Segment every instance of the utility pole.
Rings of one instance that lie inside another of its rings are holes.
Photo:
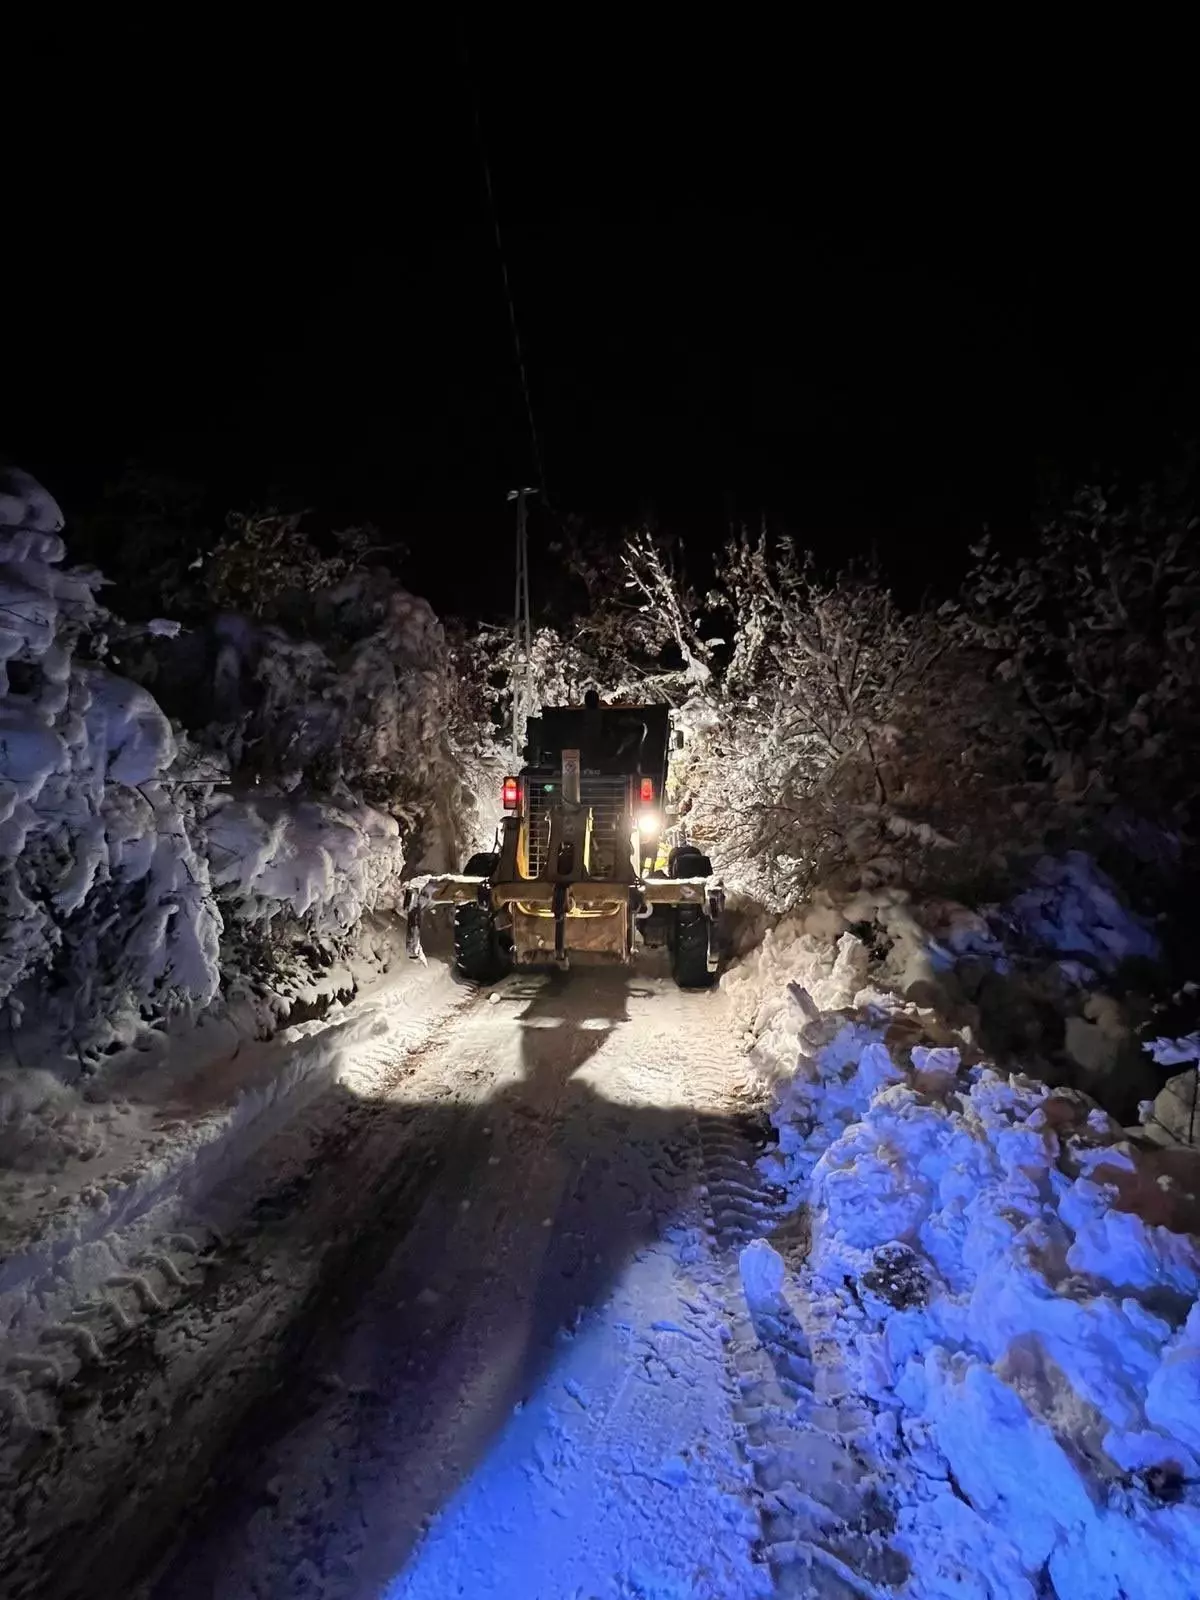
[[[531,609],[530,604],[526,505],[527,497],[536,491],[526,486],[509,492],[507,499],[517,505],[515,587],[512,666],[510,679],[512,703],[512,754],[514,771],[520,766],[525,739],[526,723],[533,710]]]

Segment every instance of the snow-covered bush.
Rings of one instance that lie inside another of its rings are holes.
[[[393,908],[400,896],[404,857],[396,819],[365,807],[341,809],[325,803],[264,795],[244,800],[217,794],[205,809],[202,831],[213,886],[234,919],[256,923],[269,922],[278,915],[295,918],[311,917],[318,931],[350,928],[368,911]]]
[[[722,578],[737,629],[720,685],[719,720],[695,781],[695,830],[711,844],[729,879],[779,910],[791,904],[813,883],[854,855],[876,856],[947,843],[910,791],[917,772],[930,765],[924,748],[902,767],[918,717],[926,716],[938,689],[932,681],[947,644],[932,618],[904,616],[883,587],[870,578],[843,577],[836,585],[823,585],[786,540],[775,548],[744,537],[727,552]]]
[[[217,990],[220,923],[196,837],[195,794],[173,769],[178,747],[170,724],[148,692],[101,665],[107,617],[94,598],[101,579],[93,572],[63,569],[62,516],[52,499],[25,474],[12,472],[0,505],[0,896],[5,915],[0,933],[0,994],[13,1018],[21,1009],[20,985],[37,972],[49,981],[49,999],[39,1008],[84,1047],[137,1011],[206,1003]]]
[[[621,700],[637,694],[636,682],[623,664],[614,662],[591,645],[581,629],[544,626],[532,632],[528,663],[532,709],[557,705],[580,705],[588,689],[597,689],[606,699]],[[511,628],[486,623],[460,640],[457,647],[465,668],[479,688],[480,697],[501,738],[511,727],[511,690],[513,669],[519,658]],[[523,670],[526,665],[522,651],[518,663]]]
[[[972,877],[993,869],[993,858],[1012,824],[1005,810],[1025,804],[1017,791],[1023,774],[1006,719],[1007,688],[988,682],[986,655],[953,632],[944,612],[904,612],[876,576],[849,573],[826,583],[789,542],[742,536],[727,548],[706,607],[682,584],[656,541],[643,532],[626,543],[621,578],[634,599],[637,629],[677,666],[641,678],[641,692],[668,700],[688,738],[685,753],[674,765],[687,835],[706,847],[728,883],[776,911],[797,904],[811,885],[844,866],[876,880]],[[714,637],[702,627],[704,610],[719,617],[728,638]]]

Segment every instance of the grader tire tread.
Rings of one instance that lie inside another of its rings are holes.
[[[712,986],[717,975],[708,969],[709,926],[703,911],[693,907],[681,907],[676,911],[674,934],[672,945],[672,974],[678,986],[685,989],[704,989]]]
[[[454,925],[455,963],[464,977],[478,984],[491,984],[506,975],[510,965],[506,952],[502,949],[491,912],[479,904],[462,904],[455,908]]]

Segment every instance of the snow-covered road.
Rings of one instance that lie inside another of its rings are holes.
[[[351,1276],[290,1371],[284,1400],[257,1424],[200,1537],[189,1541],[161,1582],[158,1595],[530,1595],[677,1593],[718,1596],[759,1592],[750,1552],[759,1528],[732,1434],[727,1372],[703,1219],[695,1110],[726,1107],[738,1066],[721,1028],[717,997],[680,995],[664,981],[604,973],[512,979],[493,1002],[474,1005],[423,1063],[441,1086],[459,1086],[451,1104],[424,1103],[414,1116],[431,1174],[415,1202],[376,1204],[347,1264]],[[374,1143],[394,1170],[397,1109],[425,1091],[409,1082],[381,1103]]]
[[[398,969],[379,957],[355,999],[254,1045],[216,1026],[113,1061],[100,1088],[16,1121],[21,1138],[0,1204],[0,1589],[6,1600],[258,1600],[540,1596],[584,1600],[783,1596],[893,1600],[1195,1600],[1200,1364],[1195,1159],[1126,1130],[1082,1094],[997,1069],[934,1011],[913,1005],[853,931],[833,942],[794,926],[774,930],[715,994],[685,995],[651,972],[523,976],[482,995],[453,983],[444,964]],[[771,1147],[754,1161],[768,1103]]]
[[[169,1600],[357,1596],[732,1597],[774,1593],[762,1552],[761,1495],[746,1442],[736,1350],[737,1250],[765,1206],[749,1164],[755,1143],[738,1101],[742,1064],[720,994],[683,995],[661,976],[586,971],[562,980],[527,974],[481,996],[430,979],[420,1006],[375,1004],[342,1024],[352,1034],[335,1084],[304,1104],[191,1209],[183,1235],[205,1258],[79,1389],[78,1422],[65,1406],[56,1430],[30,1441],[21,1481],[30,1484],[5,1559],[14,1595],[134,1594]]]

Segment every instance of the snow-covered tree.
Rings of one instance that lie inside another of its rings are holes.
[[[178,743],[167,719],[147,691],[104,665],[108,617],[94,597],[102,579],[92,570],[63,568],[62,514],[50,496],[25,474],[11,471],[0,495],[0,905],[0,995],[13,1022],[21,1015],[22,985],[36,974],[49,996],[39,1001],[39,1020],[83,1049],[117,1033],[131,1016],[211,1001],[218,983],[217,950],[221,925],[196,833],[195,793],[174,767]]]
[[[409,594],[379,557],[403,554],[369,526],[321,532],[306,516],[270,511],[228,515],[224,538],[197,559],[193,593],[185,613],[192,623],[178,638],[156,638],[130,665],[194,733],[201,746],[226,760],[232,791],[262,799],[279,794],[383,811],[397,822],[406,847],[435,864],[455,865],[484,827],[475,810],[477,742],[466,715],[456,662],[440,623],[427,603]]]
[[[995,677],[1014,686],[1019,731],[1066,825],[1089,825],[1123,814],[1182,829],[1194,815],[1193,751],[1200,731],[1200,581],[1195,518],[1179,505],[1147,488],[1134,504],[1120,504],[1097,489],[1087,489],[1064,512],[1043,524],[1037,551],[1011,561],[985,542],[975,549],[977,560],[966,586],[958,625],[965,639],[991,656]]]
[[[607,703],[683,705],[692,690],[703,648],[690,622],[699,605],[680,574],[676,551],[642,528],[616,546],[601,546],[572,527],[570,539],[552,549],[565,584],[573,590],[573,604],[551,604],[547,623],[534,631],[529,666],[534,706],[581,704],[587,690],[596,690]],[[477,705],[486,709],[496,728],[511,729],[511,682],[517,655],[511,628],[496,624],[460,626],[454,644],[461,671],[474,682]]]
[[[203,591],[212,610],[232,611],[258,618],[286,621],[296,612],[303,617],[314,597],[335,589],[351,575],[362,570],[367,554],[379,544],[379,531],[369,526],[335,530],[323,545],[309,532],[306,513],[269,510],[249,513],[234,511],[227,514],[225,534],[204,558],[201,566]]]
[[[242,595],[248,611],[205,618],[203,602],[188,603],[186,628],[156,619],[126,625],[98,605],[96,571],[63,568],[62,515],[48,495],[23,474],[14,474],[0,501],[0,964],[0,998],[14,1027],[37,992],[39,1038],[24,1032],[27,1053],[60,1047],[82,1063],[144,1021],[212,1002],[224,977],[237,976],[249,951],[283,962],[293,946],[347,933],[366,911],[396,903],[407,863],[455,867],[487,827],[476,798],[499,783],[481,781],[488,741],[479,738],[441,625],[426,603],[408,594],[386,569],[365,566],[366,539],[342,540],[343,555],[317,566],[302,531],[288,525],[274,566],[226,548],[212,567],[230,593],[256,569],[262,582]],[[280,528],[253,518],[251,544],[258,553]]]
[[[111,584],[110,603],[121,616],[137,622],[164,615],[188,620],[206,604],[202,576],[204,555],[215,543],[201,485],[129,461],[105,487],[97,503],[71,517],[70,546],[73,559],[96,566]]]
[[[1192,749],[1200,732],[1200,646],[1195,525],[1177,506],[1148,497],[1121,511],[1090,491],[1067,514],[1045,527],[1039,552],[1006,560],[984,545],[962,596],[937,608],[903,609],[873,572],[848,572],[827,580],[786,540],[740,537],[729,545],[709,604],[728,640],[702,639],[695,596],[685,602],[642,545],[627,550],[640,596],[690,665],[693,739],[679,770],[688,833],[706,846],[729,880],[775,907],[791,905],[811,884],[839,871],[943,888],[996,887],[1028,856],[1048,848],[1176,841],[1193,816]]]
[[[163,623],[140,591],[141,622],[126,625],[99,606],[97,572],[65,569],[58,507],[19,473],[0,503],[0,949],[0,995],[15,1016],[25,983],[49,976],[58,1023],[87,1045],[122,1015],[156,1014],[213,997],[221,953],[251,928],[345,929],[366,908],[389,903],[412,866],[452,867],[493,839],[500,777],[508,763],[513,636],[504,627],[444,625],[396,579],[370,528],[313,534],[304,519],[272,512],[230,517],[224,538],[166,566],[185,626]],[[558,553],[574,604],[553,608],[534,638],[531,665],[536,704],[577,703],[594,687],[609,701],[668,703],[688,737],[672,773],[684,833],[707,849],[729,884],[783,909],[834,873],[954,890],[1000,879],[1026,854],[1150,825],[1157,838],[1178,839],[1194,819],[1191,750],[1200,731],[1195,525],[1173,505],[1148,498],[1126,510],[1091,492],[1045,529],[1039,551],[1008,561],[983,545],[962,596],[936,609],[901,607],[874,571],[825,578],[787,539],[735,538],[704,601],[687,586],[675,549],[642,528],[615,550],[573,535]],[[149,501],[135,547],[157,549]],[[181,512],[195,540],[202,521],[195,507]]]
[[[945,771],[944,722],[955,717],[953,703],[938,705],[946,692],[948,637],[936,615],[905,614],[873,573],[848,574],[824,583],[791,543],[743,536],[730,546],[722,566],[719,603],[733,621],[732,644],[713,699],[714,721],[691,770],[693,833],[708,844],[730,878],[771,905],[788,905],[818,877],[852,861],[893,872],[896,862],[952,844],[940,828],[941,791],[961,779],[961,762]]]

